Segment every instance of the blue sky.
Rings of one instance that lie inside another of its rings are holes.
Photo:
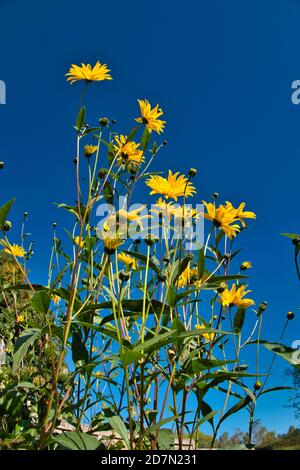
[[[249,209],[257,212],[257,221],[238,238],[243,258],[253,262],[251,286],[256,303],[267,300],[269,321],[265,322],[263,336],[277,341],[287,310],[297,311],[299,306],[299,288],[294,269],[291,243],[280,236],[280,232],[299,232],[299,145],[300,107],[291,103],[291,83],[300,77],[299,31],[300,0],[204,1],[189,1],[177,4],[171,0],[146,2],[141,0],[107,2],[70,0],[45,2],[12,0],[0,0],[0,36],[1,50],[0,79],[7,83],[7,105],[0,105],[0,160],[5,160],[6,168],[1,174],[0,187],[1,203],[13,196],[17,198],[12,217],[15,241],[18,241],[18,231],[24,209],[30,212],[28,228],[35,242],[35,257],[31,264],[33,279],[39,281],[46,279],[52,224],[54,220],[61,226],[65,225],[65,214],[54,207],[53,202],[73,203],[75,191],[73,178],[74,136],[71,125],[77,112],[80,83],[70,87],[63,77],[71,63],[103,61],[112,69],[114,80],[92,88],[86,99],[91,123],[102,115],[117,119],[121,131],[129,129],[138,112],[136,99],[145,97],[154,103],[159,102],[165,112],[167,127],[164,136],[169,144],[160,157],[159,170],[187,171],[191,166],[198,169],[196,180],[199,202],[217,191],[223,199],[237,203],[245,200]],[[287,402],[287,393],[278,393],[258,407],[258,415],[268,427],[283,431],[294,422],[292,410],[283,407]],[[287,332],[285,344],[300,339],[299,314]],[[272,384],[286,383],[284,372],[285,364],[278,359]],[[227,429],[245,425],[245,420],[242,416],[229,422]],[[264,365],[268,364],[271,355],[265,354]]]

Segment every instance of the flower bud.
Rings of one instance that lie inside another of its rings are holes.
[[[150,234],[149,234],[147,238],[145,238],[145,242],[147,246],[151,246],[155,244],[158,240],[158,238]]]
[[[241,272],[242,271],[252,268],[252,264],[248,261],[246,261],[242,263],[240,267]]]
[[[111,120],[112,125],[116,124],[118,122],[114,119]]]
[[[135,245],[139,245],[141,243],[141,239],[137,238],[136,240],[135,238],[133,242]]]
[[[24,213],[24,218],[25,220],[28,216],[28,212],[26,210]]]
[[[262,388],[262,386],[261,382],[257,380],[254,385],[254,390],[257,391]]]
[[[223,257],[224,261],[228,261],[231,257],[231,255],[227,253],[225,253]]]
[[[173,362],[175,361],[176,357],[176,352],[173,350],[175,349],[169,348],[167,351],[168,356],[170,361]]]
[[[294,312],[290,311],[287,313],[287,319],[290,320],[294,319]]]
[[[109,171],[105,168],[101,168],[98,173],[98,175],[100,179],[104,179],[108,172]]]
[[[3,161],[0,161],[0,169],[3,169],[5,165]]]
[[[8,231],[11,229],[12,225],[13,224],[9,221],[5,221],[2,226],[1,228],[2,230],[7,232]]]
[[[292,243],[296,246],[298,246],[300,243],[300,237],[296,237],[292,239]]]
[[[103,117],[99,119],[99,122],[102,127],[107,127],[109,123],[109,119],[105,117]]]
[[[158,277],[157,275],[159,281],[164,283],[167,279],[167,275],[163,272],[162,271],[158,273]]]
[[[53,228],[55,229],[57,227],[57,223],[55,222],[53,222]]]
[[[190,168],[188,172],[188,176],[191,178],[196,176],[197,172],[197,169],[193,168]]]
[[[119,273],[119,279],[123,282],[127,282],[130,278],[131,274],[129,273],[131,272],[121,271]]]
[[[265,301],[263,302],[262,302],[259,306],[257,314],[258,317],[266,310],[267,306],[267,302]]]
[[[219,196],[219,193],[218,192],[214,192],[212,195],[212,198],[215,200],[217,200]]]

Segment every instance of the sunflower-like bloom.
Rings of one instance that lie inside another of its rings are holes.
[[[204,333],[200,335],[204,338],[204,339],[208,341],[212,341],[214,339],[215,335],[215,333]],[[200,331],[208,328],[203,324],[196,324],[195,328]]]
[[[12,244],[14,245],[9,244],[3,251],[15,257],[19,257],[23,258],[25,256],[26,252],[23,247],[16,245],[18,244]]]
[[[245,290],[246,286],[243,285],[239,287],[235,284],[233,284],[230,290],[227,288],[221,293],[219,299],[218,297],[218,302],[222,303],[223,308],[225,309],[229,307],[235,306],[239,308],[246,308],[256,303],[250,298],[244,298],[251,290]]]
[[[136,118],[136,122],[145,124],[149,132],[155,131],[159,134],[163,132],[166,122],[157,118],[164,114],[161,108],[160,109],[158,104],[153,108],[151,110],[151,105],[148,100],[138,100],[140,108],[141,116],[142,117]]]
[[[95,81],[112,80],[110,73],[109,75],[110,70],[108,68],[106,64],[101,64],[98,60],[93,68],[90,64],[82,64],[80,66],[73,64],[66,75],[68,77],[67,80],[72,84],[79,80],[84,80],[87,82]]]
[[[144,162],[143,151],[137,148],[141,145],[132,141],[127,141],[127,136],[123,135],[114,137],[114,142],[115,140],[114,148],[118,155],[117,162],[118,166],[125,165],[130,169],[134,168]]]
[[[98,147],[94,145],[85,145],[84,149],[84,153],[86,157],[90,157],[92,155],[97,151]]]
[[[81,241],[79,236],[76,236],[74,239],[74,243],[82,249],[84,245],[84,241],[82,238]]]
[[[151,211],[156,214],[161,214],[165,216],[172,216],[176,219],[177,218],[183,218],[188,220],[197,218],[199,214],[195,208],[186,207],[185,205],[182,206],[178,204],[174,205],[173,202],[167,202],[160,197],[155,204],[155,207]]]
[[[116,234],[109,230],[108,232],[104,231],[103,234],[104,249],[106,253],[110,255],[114,254],[116,250],[123,242],[123,240],[118,233]]]
[[[240,220],[243,226],[245,226],[245,223],[243,219],[248,218],[256,219],[256,215],[254,212],[248,211],[243,211],[244,207],[245,207],[245,203],[244,202],[240,204],[240,205],[236,210],[236,219]],[[230,204],[228,201],[227,204]]]
[[[128,223],[132,222],[136,222],[136,225],[141,228],[143,227],[143,220],[152,217],[147,214],[141,215],[141,212],[145,209],[146,205],[143,205],[136,209],[129,211],[124,210],[126,209],[121,209],[117,212],[113,213],[108,217],[103,226],[104,232],[109,232],[118,231],[120,238],[125,238],[129,227]]]
[[[236,215],[236,211],[231,204],[226,202],[225,206],[221,204],[218,208],[212,203],[206,203],[204,200],[203,203],[207,209],[207,213],[203,214],[205,218],[213,222],[216,227],[221,228],[228,237],[230,239],[234,238],[240,229],[239,224],[238,226]]]
[[[237,209],[233,207],[231,203],[227,201],[224,205],[222,203],[218,208],[212,203],[206,203],[204,200],[203,203],[207,209],[207,213],[203,214],[205,218],[212,221],[216,227],[221,228],[228,237],[230,239],[234,238],[240,230],[240,226],[237,222],[241,222],[242,226],[245,226],[244,218],[251,218],[255,219],[256,217],[254,212],[247,211],[243,212],[244,206],[245,208],[245,203],[241,203]]]
[[[169,170],[168,179],[158,175],[154,175],[150,176],[146,183],[151,189],[150,195],[156,194],[160,194],[164,195],[166,199],[171,198],[177,201],[178,197],[183,196],[192,196],[196,191],[195,187],[192,185],[184,175],[179,175],[179,172],[173,174],[171,170]]]
[[[118,259],[130,270],[134,270],[134,272],[137,268],[137,263],[136,259],[131,256],[127,254],[122,252],[123,253],[118,254]]]
[[[178,286],[179,288],[191,286],[195,286],[197,288],[204,284],[208,276],[208,274],[203,275],[200,279],[199,276],[197,267],[193,268],[192,268],[188,265],[186,269],[182,272],[178,280]]]

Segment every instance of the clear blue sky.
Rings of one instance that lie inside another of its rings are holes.
[[[1,51],[0,78],[7,84],[7,105],[0,105],[0,160],[6,161],[6,170],[1,172],[0,189],[1,203],[16,195],[17,199],[12,218],[15,240],[24,209],[30,211],[29,228],[35,241],[35,257],[31,264],[34,280],[45,280],[53,220],[63,225],[65,214],[54,207],[52,201],[73,203],[75,191],[73,181],[74,136],[71,125],[77,110],[81,85],[68,86],[64,78],[69,64],[99,60],[110,65],[115,80],[95,86],[87,99],[90,121],[104,115],[119,120],[119,130],[128,129],[137,113],[136,99],[145,97],[154,103],[159,102],[165,111],[167,126],[165,137],[169,144],[160,158],[160,168],[186,171],[191,167],[198,168],[197,182],[199,201],[206,199],[215,191],[234,203],[246,201],[249,208],[257,213],[257,220],[239,239],[243,259],[251,260],[253,264],[251,287],[256,301],[268,300],[267,320],[263,336],[277,341],[287,311],[299,309],[299,288],[293,264],[291,243],[278,235],[284,231],[299,232],[300,106],[293,105],[290,98],[292,81],[300,78],[300,0],[294,0],[236,0],[152,1],[110,2],[69,0],[48,2],[12,0],[0,0],[0,37]],[[283,431],[294,421],[292,411],[282,407],[287,401],[287,393],[279,393],[259,406],[258,415],[268,427]],[[300,311],[290,327],[285,340],[286,344],[300,338]],[[278,359],[275,376],[269,384],[287,383],[283,373],[285,364]],[[226,428],[231,430],[238,425],[244,427],[245,420],[243,416],[230,422]],[[266,366],[270,357],[268,353],[264,358]]]

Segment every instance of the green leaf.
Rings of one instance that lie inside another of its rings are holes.
[[[134,347],[134,351],[144,351],[148,353],[155,351],[156,351],[170,342],[173,331],[168,331],[168,332],[158,335],[157,335],[150,339],[145,341],[146,342],[141,343]]]
[[[300,238],[300,235],[299,234],[291,233],[281,233],[281,235],[291,239]]]
[[[175,305],[176,301],[176,291],[173,285],[170,285],[168,288],[167,297],[167,301],[169,305],[173,307]]]
[[[129,312],[139,314],[142,312],[144,303],[143,299],[136,300],[130,299],[124,299],[121,304],[124,312]],[[169,306],[165,305],[161,302],[154,299],[150,301],[148,299],[146,302],[146,310],[148,310],[149,314],[154,314],[152,313],[160,314],[164,305],[164,311],[169,313]],[[82,309],[82,313],[91,312],[99,310],[113,309],[113,303],[110,301],[106,301],[98,304],[90,305]],[[106,317],[102,320],[101,324],[107,322],[108,317]],[[109,317],[109,322],[110,320],[114,317]]]
[[[242,308],[239,308],[236,313],[234,320],[234,332],[239,334],[243,326],[245,318],[245,312],[246,310]]]
[[[69,263],[65,264],[67,265],[64,265],[60,272],[57,275],[51,284],[51,289],[54,289],[57,285],[62,279],[65,273],[69,266]]]
[[[137,252],[128,251],[126,250],[121,250],[125,253],[137,259],[146,265],[147,263],[147,256]],[[152,270],[158,273],[160,272],[160,268],[158,264],[153,261],[154,260],[149,259],[148,263]]]
[[[108,420],[112,428],[120,435],[124,442],[128,450],[129,448],[130,450],[130,444],[128,436],[128,433],[124,423],[120,417],[118,416],[112,416],[114,417],[110,417]]]
[[[82,134],[82,136],[85,136],[93,132],[99,131],[101,129],[98,127],[87,127]]]
[[[32,299],[32,303],[35,308],[39,311],[45,314],[48,312],[51,300],[51,298],[48,293],[44,290],[38,291],[40,292],[35,293]]]
[[[227,364],[233,363],[236,362],[232,360],[228,360],[208,359],[199,359],[197,358],[192,361],[192,368],[194,373],[198,374],[198,373],[204,371],[202,370],[212,369],[216,367],[220,367]]]
[[[208,403],[204,401],[202,396],[200,393],[200,409],[203,417],[198,422],[198,427],[205,422],[208,421],[214,431],[214,422],[213,418],[218,412],[218,410],[213,411],[211,407]]]
[[[124,367],[126,367],[133,362],[137,362],[142,356],[141,353],[124,348],[124,352],[120,352],[120,359]]]
[[[181,260],[177,260],[177,263],[176,263],[173,275],[173,280],[171,281],[175,283],[176,281],[185,270],[188,266],[191,261],[191,256],[189,255]]]
[[[295,388],[294,387],[286,386],[276,386],[278,387],[274,387],[267,389],[264,390],[259,394],[262,395],[266,393],[274,392],[274,391],[291,390],[295,390]]]
[[[10,211],[11,207],[15,200],[15,198],[14,198],[5,203],[4,205],[0,207],[0,227],[2,226],[7,219],[7,217]]]
[[[72,358],[75,364],[80,366],[88,363],[88,352],[82,340],[81,334],[80,331],[76,330],[73,332],[72,339]]]
[[[28,350],[28,349],[39,335],[41,331],[40,329],[32,328],[31,328],[22,332],[18,338],[16,342],[14,347],[13,362],[13,372],[15,372],[19,366],[21,362]]]
[[[229,409],[221,418],[218,424],[218,426],[231,415],[236,413],[247,406],[252,400],[251,399],[249,395],[248,395],[245,397],[236,404]]]
[[[113,189],[109,182],[107,181],[106,180],[104,187],[103,194],[105,199],[108,204],[113,204],[113,193],[114,195]]]
[[[158,436],[158,446],[159,450],[169,450],[174,449],[174,435],[172,430],[170,429],[161,429]]]
[[[82,219],[83,218],[86,212],[87,214],[85,220],[87,223],[89,219],[89,217],[90,211],[86,211],[86,207],[82,204],[80,206],[80,212],[78,211],[78,207],[77,205],[73,206],[68,205],[64,203],[57,204],[56,202],[56,204],[58,208],[62,208],[76,216],[77,219],[80,220],[80,215]]]
[[[150,141],[151,135],[146,126],[142,136],[141,141],[142,146],[142,150],[145,152],[148,146]]]
[[[71,431],[53,437],[53,439],[62,449],[75,450],[94,450],[98,448],[100,444],[96,437],[90,435],[86,433]]]
[[[224,282],[232,280],[235,280],[248,279],[248,276],[247,276],[236,274],[236,275],[218,276],[213,276],[206,281],[208,283],[217,283]]]
[[[162,420],[150,426],[146,431],[144,435],[154,434],[160,427],[173,421],[178,419],[181,416],[177,415],[179,416],[173,416]]]
[[[206,333],[213,333],[223,335],[235,334],[236,333],[228,332],[211,328],[202,328],[204,329],[199,329],[191,330],[184,332],[179,335],[180,338],[187,337],[200,336]]]
[[[82,107],[79,112],[77,116],[75,127],[78,132],[79,134],[85,122],[86,110],[86,108],[84,107]]]
[[[279,355],[281,357],[289,363],[298,369],[300,369],[300,349],[294,349],[292,348],[279,343],[274,343],[263,340],[259,342],[267,349],[275,354]]]
[[[131,130],[131,131],[127,137],[125,144],[126,143],[127,143],[131,141],[135,136],[136,133],[140,126],[139,125],[135,127]]]
[[[198,275],[200,279],[203,275],[205,271],[205,261],[204,248],[201,248],[198,252],[198,264],[197,262],[198,270]]]

